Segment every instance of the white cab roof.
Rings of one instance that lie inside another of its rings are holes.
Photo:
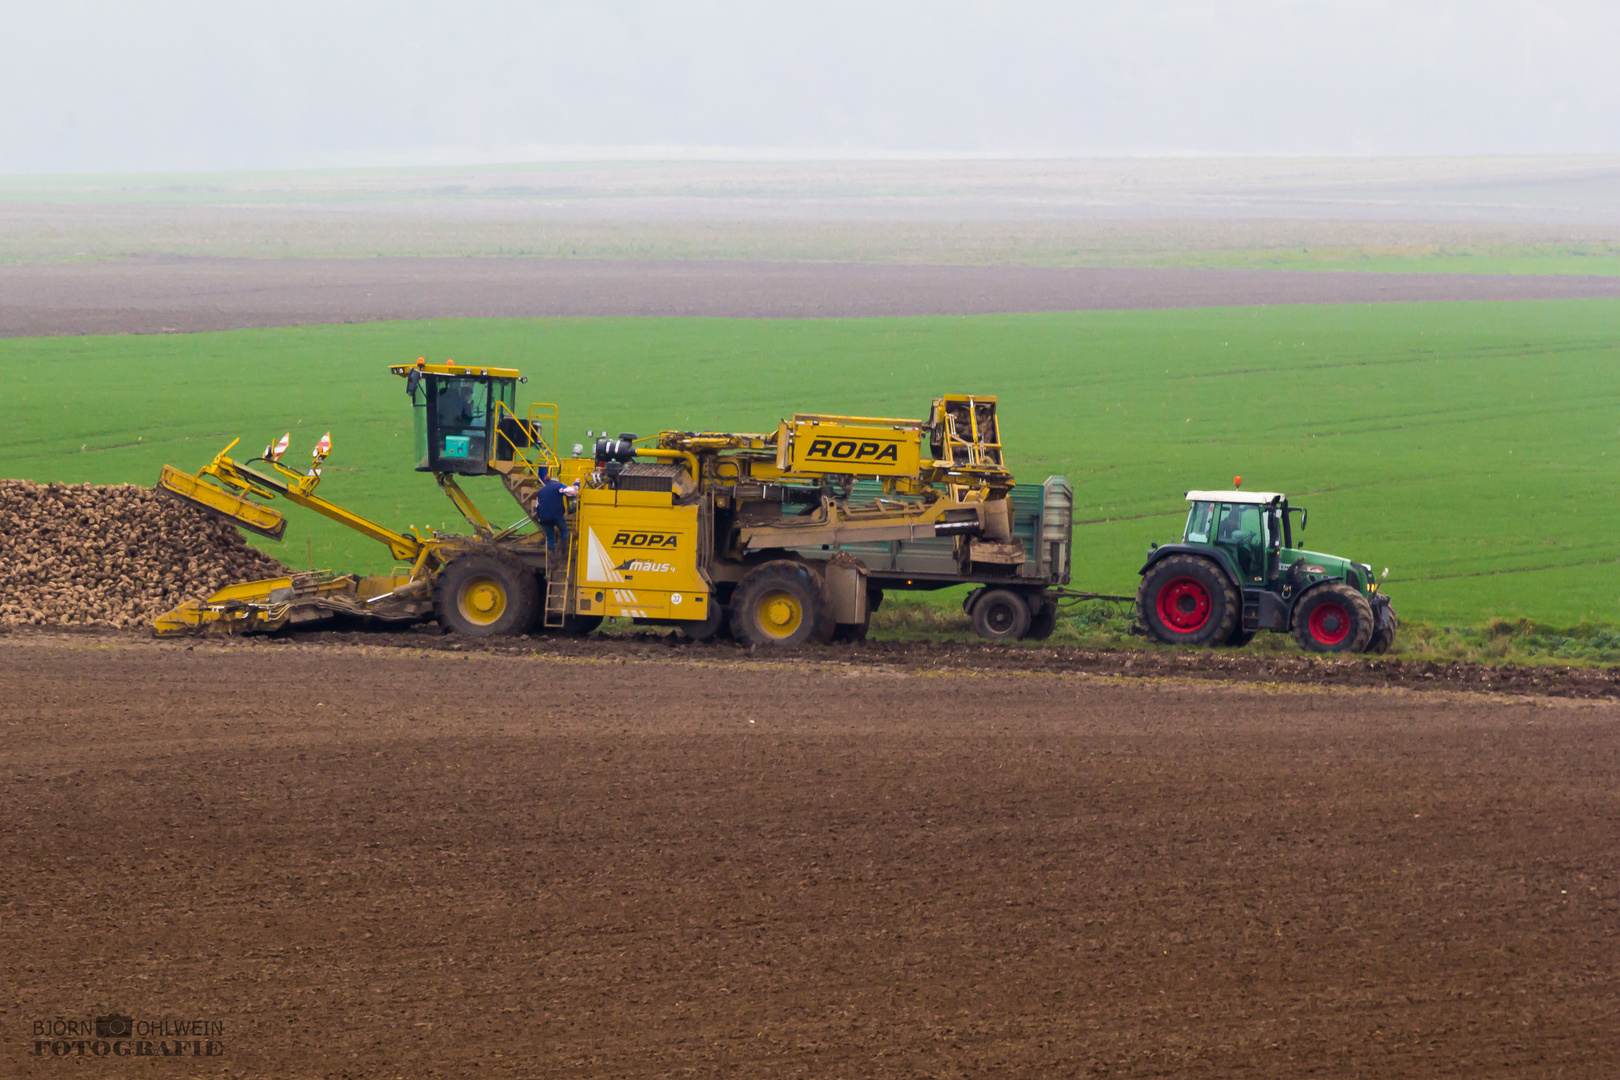
[[[1286,497],[1280,493],[1244,491],[1240,490],[1221,491],[1195,490],[1186,492],[1186,501],[1235,503],[1246,504],[1268,504],[1282,500]]]

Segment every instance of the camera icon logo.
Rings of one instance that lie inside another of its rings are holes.
[[[115,1013],[103,1016],[94,1017],[95,1034],[98,1039],[126,1039],[131,1037],[133,1025],[132,1017]]]

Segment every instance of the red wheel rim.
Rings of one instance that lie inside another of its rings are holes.
[[[1209,593],[1203,583],[1193,577],[1181,577],[1171,581],[1159,591],[1156,602],[1157,610],[1162,623],[1171,630],[1182,633],[1192,633],[1203,627],[1209,619],[1212,606]]]
[[[1349,636],[1351,621],[1347,610],[1337,602],[1325,601],[1312,610],[1308,622],[1310,632],[1313,639],[1324,645],[1335,645],[1341,643]]]

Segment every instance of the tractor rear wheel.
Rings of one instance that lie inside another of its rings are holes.
[[[1293,618],[1293,633],[1300,646],[1308,651],[1324,653],[1346,653],[1364,651],[1368,646],[1374,634],[1374,617],[1369,603],[1360,592],[1343,583],[1333,583],[1319,586],[1307,592],[1295,606]]]
[[[830,605],[826,600],[822,577],[810,566],[789,560],[775,560],[756,567],[738,585],[731,602],[731,624],[734,637],[744,644],[786,646],[829,641],[835,626]]]
[[[534,573],[526,568],[502,558],[486,555],[467,555],[452,561],[434,580],[434,613],[441,626],[453,632],[473,637],[524,634],[534,625],[539,608],[539,587]]]
[[[1138,593],[1137,606],[1140,620],[1159,641],[1171,644],[1199,646],[1227,643],[1240,625],[1240,599],[1236,588],[1214,560],[1194,555],[1171,555],[1154,566],[1144,577]]]
[[[1032,619],[1029,606],[1020,594],[1004,589],[991,589],[983,593],[973,605],[971,614],[973,629],[981,637],[996,641],[1021,639],[1029,632]]]

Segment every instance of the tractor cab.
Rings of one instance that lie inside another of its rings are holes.
[[[508,442],[520,447],[529,445],[527,425],[515,416],[516,384],[525,380],[517,370],[454,363],[429,364],[420,358],[415,364],[391,367],[392,373],[406,378],[406,389],[413,405],[416,471],[479,477],[491,473],[490,460],[512,457]]]
[[[1260,630],[1291,631],[1304,649],[1321,652],[1386,651],[1393,642],[1397,621],[1368,564],[1294,547],[1292,515],[1298,513],[1301,531],[1308,517],[1303,509],[1290,507],[1282,493],[1231,490],[1186,492],[1190,507],[1180,542],[1151,547],[1138,592],[1138,615],[1151,635],[1169,644],[1244,645]]]
[[[1191,504],[1182,543],[1213,547],[1226,555],[1244,587],[1262,587],[1277,582],[1284,570],[1283,551],[1293,547],[1290,513],[1300,512],[1302,529],[1304,510],[1290,510],[1285,496],[1279,493],[1234,491],[1189,491],[1186,497]]]

